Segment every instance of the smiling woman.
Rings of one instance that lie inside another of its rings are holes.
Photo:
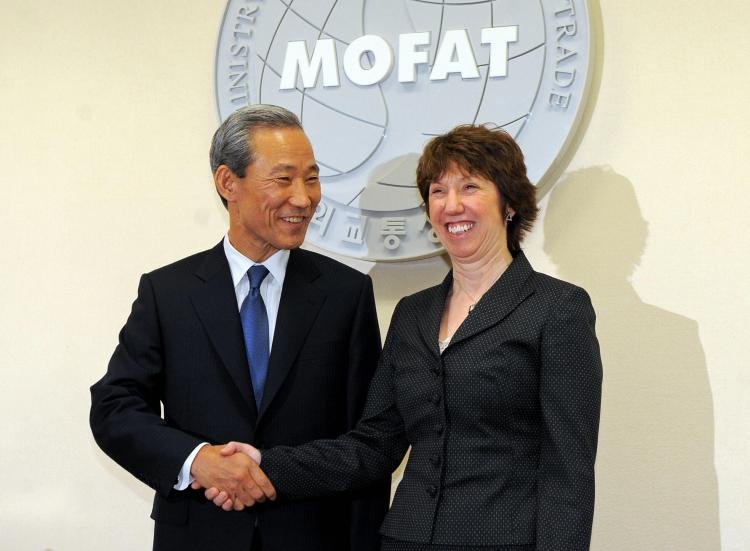
[[[497,209],[507,220],[507,228],[501,223],[495,228],[502,234],[507,235],[507,247],[512,254],[519,251],[522,238],[532,227],[537,215],[536,190],[528,179],[522,151],[510,135],[501,129],[492,129],[479,125],[461,125],[449,132],[430,141],[425,148],[417,168],[417,185],[435,225],[436,221],[432,213],[433,187],[442,190],[447,182],[442,180],[458,177],[482,188],[494,187],[498,195]]]
[[[433,228],[449,255],[453,268],[453,285],[447,298],[440,326],[439,340],[442,348],[446,348],[454,334],[488,291],[500,278],[520,250],[520,243],[525,233],[530,229],[537,214],[535,188],[527,178],[523,155],[518,145],[505,131],[474,125],[461,125],[444,135],[436,137],[425,148],[417,168],[417,186],[426,204]]]

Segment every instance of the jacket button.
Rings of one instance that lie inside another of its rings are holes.
[[[431,368],[432,373],[436,376],[439,376],[441,372],[441,369],[439,365],[436,365]]]
[[[436,486],[435,487],[434,485],[427,488],[426,487],[426,491],[430,497],[435,498],[437,494],[438,490]]]
[[[432,465],[437,468],[440,464],[440,456],[436,454],[435,454],[431,456],[429,460]]]
[[[442,423],[437,423],[434,428],[435,432],[438,434],[442,434],[444,427]]]
[[[431,398],[432,403],[436,405],[436,406],[440,404],[441,398],[440,394],[436,392],[436,393],[433,394]]]

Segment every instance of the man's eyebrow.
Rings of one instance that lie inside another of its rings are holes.
[[[294,164],[281,163],[274,166],[271,170],[272,175],[276,174],[280,172],[284,172],[297,169]],[[307,167],[308,172],[310,170],[318,172],[321,171],[317,163],[313,163]]]
[[[280,163],[272,167],[271,171],[272,175],[280,172],[288,171],[294,168],[294,165],[290,164]]]

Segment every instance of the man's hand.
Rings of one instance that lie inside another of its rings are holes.
[[[242,510],[246,506],[251,506],[258,502],[263,502],[267,498],[272,500],[276,499],[276,492],[274,487],[255,461],[244,453],[235,453],[235,446],[203,446],[194,459],[191,469],[191,474],[196,478],[191,486],[195,489],[206,488],[206,497],[225,510]],[[247,446],[256,452],[255,448],[244,443],[237,446]]]
[[[261,455],[259,450],[248,444],[237,442],[230,442],[221,448],[220,455],[227,458],[236,455],[249,457],[254,463],[255,469],[251,470],[254,480],[259,486],[266,482],[273,488],[270,482],[261,469],[257,466],[261,460]],[[238,510],[242,510],[244,506],[250,504],[240,502],[236,499],[233,500],[229,492],[225,490],[221,490],[215,486],[208,487],[199,483],[197,480],[192,485],[193,489],[207,488],[204,493],[207,499],[213,501],[215,505],[219,506],[226,511],[233,509]],[[267,494],[263,494],[271,499],[275,499],[276,496],[274,488],[272,497]]]

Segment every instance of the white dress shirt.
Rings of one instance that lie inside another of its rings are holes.
[[[269,335],[269,355],[273,345],[273,341],[283,285],[290,254],[289,250],[280,250],[261,263],[270,271],[261,284],[259,291],[265,305],[268,319]],[[249,293],[250,285],[247,273],[250,268],[258,263],[240,253],[231,243],[227,234],[223,241],[224,250],[230,269],[239,311],[243,302]],[[195,478],[190,473],[193,461],[199,450],[209,443],[205,442],[198,445],[185,460],[177,478],[177,483],[173,486],[177,490],[186,490]]]

